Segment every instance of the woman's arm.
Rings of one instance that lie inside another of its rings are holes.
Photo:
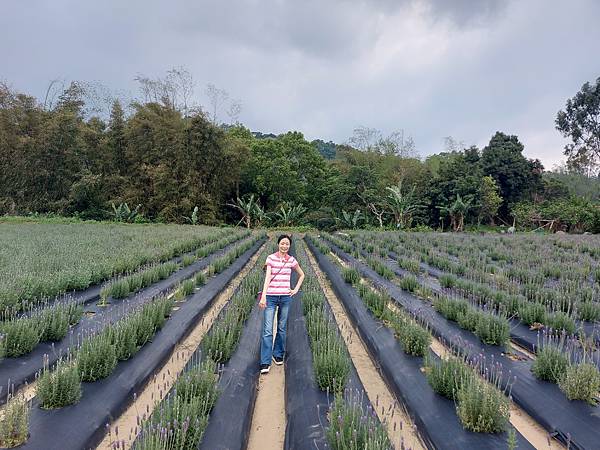
[[[261,298],[259,302],[259,307],[261,308],[265,308],[266,306],[266,294],[271,276],[271,274],[272,268],[268,265],[267,264],[265,278],[262,291]]]
[[[296,272],[299,274],[299,278],[296,287],[290,291],[290,295],[292,296],[296,294],[299,291],[305,277],[305,275],[299,264],[295,267]]]

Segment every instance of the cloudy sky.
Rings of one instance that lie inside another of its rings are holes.
[[[211,82],[242,102],[241,121],[253,130],[278,133],[290,130],[301,130],[307,138],[346,142],[358,125],[376,128],[387,134],[400,129],[413,136],[421,156],[442,151],[445,135],[466,143],[484,146],[497,129],[520,137],[528,157],[540,158],[548,169],[561,160],[564,141],[554,127],[556,113],[584,82],[600,78],[600,1],[594,0],[255,0],[225,1],[184,0],[161,1],[137,0],[3,0],[0,18],[0,78],[17,89],[42,98],[51,79],[98,81],[113,91],[132,97],[139,95],[135,76],[162,77],[170,67],[186,67],[193,75],[196,84],[195,101],[208,106],[204,87]]]

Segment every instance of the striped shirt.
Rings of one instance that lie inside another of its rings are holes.
[[[267,257],[265,265],[271,267],[270,283],[267,288],[266,295],[288,295],[290,291],[290,284],[292,269],[297,267],[298,263],[294,257],[290,255],[286,255],[286,259],[281,259],[278,252],[274,253]]]

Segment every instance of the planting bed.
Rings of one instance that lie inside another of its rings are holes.
[[[96,304],[92,301],[84,304],[85,313],[79,322],[70,327],[66,336],[53,342],[43,342],[35,346],[31,352],[20,357],[6,358],[0,362],[0,378],[3,387],[8,385],[17,388],[27,382],[32,381],[35,375],[41,368],[44,360],[51,366],[72,347],[77,345],[85,336],[97,333],[108,325],[113,323],[153,298],[167,292],[180,285],[185,285],[184,280],[189,279],[196,273],[204,269],[227,254],[238,253],[261,237],[257,235],[239,243],[226,246],[229,239],[221,242],[220,246],[225,245],[224,249],[179,269],[165,279],[147,287],[131,297],[124,300],[113,300],[109,298],[109,302],[102,305]],[[18,320],[31,320],[34,324],[24,324],[26,329],[35,326],[35,317],[30,318],[24,317]],[[63,303],[74,304],[80,300],[76,296],[72,301]],[[0,403],[5,400],[6,396],[0,396]],[[49,309],[57,308],[53,304]]]
[[[532,372],[533,361],[522,358],[514,358],[506,354],[502,347],[483,344],[473,333],[461,328],[454,322],[448,320],[434,310],[432,305],[409,292],[401,290],[397,285],[381,276],[368,266],[360,262],[338,248],[331,246],[341,258],[349,263],[356,266],[363,275],[377,282],[380,286],[384,287],[394,300],[405,309],[416,316],[430,327],[431,331],[451,347],[468,355],[472,359],[481,359],[488,368],[495,366],[501,367],[505,382],[512,382],[512,396],[515,402],[519,406],[558,439],[574,448],[593,448],[600,437],[598,433],[598,406],[587,404],[581,401],[569,401],[557,385],[537,380]]]
[[[362,232],[295,238],[291,251],[305,272],[304,284],[289,307],[285,366],[272,366],[270,375],[260,376],[258,366],[263,314],[255,302],[263,281],[262,263],[276,248],[274,241],[266,246],[264,234],[196,227],[173,227],[175,239],[167,243],[160,228],[124,227],[114,231],[148,247],[136,253],[136,263],[125,270],[115,269],[119,257],[103,259],[104,274],[85,285],[79,276],[91,267],[73,276],[80,281],[67,288],[62,280],[47,291],[55,294],[80,287],[79,291],[44,301],[41,288],[2,297],[5,321],[0,322],[0,347],[6,355],[0,363],[1,392],[0,443],[14,445],[28,433],[23,449],[177,449],[333,449],[337,450],[558,448],[599,449],[600,425],[598,354],[594,341],[600,290],[600,242],[592,239],[497,237],[487,242],[484,237]],[[102,255],[95,237],[89,247]]]
[[[118,274],[132,271],[145,264],[167,260],[224,236],[229,230],[200,226],[166,225],[82,224],[0,223],[0,240],[3,244],[0,250],[0,312],[11,306],[21,308],[27,303],[73,290],[83,289]]]
[[[229,282],[242,268],[262,244],[263,240],[259,241],[217,275],[208,279],[205,285],[194,292],[191,296],[180,298],[176,308],[172,311],[162,327],[134,356],[117,364],[113,372],[107,377],[98,381],[83,384],[81,400],[74,405],[52,410],[45,410],[38,407],[39,399],[34,400],[31,416],[30,429],[30,438],[22,448],[43,449],[79,449],[92,447],[100,441],[105,431],[105,424],[114,417],[118,417],[132,399],[134,393],[139,392],[158,367],[162,365],[168,358],[178,341],[185,337],[209,307],[213,301]],[[75,361],[81,360],[82,355],[76,354]]]
[[[423,363],[422,358],[405,354],[391,330],[384,326],[369,312],[357,293],[350,285],[346,284],[335,264],[321,253],[309,239],[309,246],[315,255],[322,270],[327,274],[337,295],[341,299],[350,318],[359,331],[361,338],[380,367],[391,389],[407,408],[427,446],[431,448],[506,448],[509,437],[509,433],[495,434],[485,434],[466,431],[458,420],[454,402],[437,394],[432,390],[422,369]],[[531,448],[530,444],[517,432],[512,431],[519,448]],[[448,442],[448,436],[452,436],[452,441]]]
[[[355,448],[391,448],[391,444],[379,422],[374,409],[365,393],[363,385],[350,358],[325,296],[311,267],[302,242],[295,245],[297,259],[305,271],[306,279],[301,292],[295,296],[290,308],[288,323],[288,342],[285,371],[286,381],[286,410],[287,422],[284,449],[309,449],[346,448],[353,436],[348,437],[344,431],[349,427],[360,428],[354,439]],[[363,423],[364,429],[359,425],[360,421],[369,421],[368,425]],[[353,417],[352,410],[358,417]]]

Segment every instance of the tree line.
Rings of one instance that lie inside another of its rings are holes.
[[[83,85],[71,82],[50,106],[33,97],[0,84],[0,214],[54,213],[89,219],[108,219],[206,223],[242,223],[247,226],[284,225],[308,225],[324,228],[388,227],[406,229],[424,227],[459,230],[469,225],[499,224],[535,227],[547,225],[575,230],[599,231],[600,223],[595,203],[598,199],[598,179],[581,169],[585,156],[580,146],[572,147],[577,154],[570,165],[557,172],[546,172],[539,160],[526,159],[519,137],[497,131],[484,148],[466,147],[449,138],[445,151],[422,159],[416,155],[415,142],[401,131],[385,137],[375,129],[359,128],[344,146],[319,140],[308,142],[300,132],[290,132],[275,136],[252,132],[236,121],[228,126],[217,124],[217,105],[228,96],[212,86],[215,101],[208,113],[189,104],[190,86],[183,83],[183,89],[141,78],[145,98],[128,104],[129,114],[119,99],[113,101],[106,119],[88,113]],[[568,123],[567,113],[559,114],[557,127],[577,133]],[[231,106],[232,114],[239,114],[239,104]]]

